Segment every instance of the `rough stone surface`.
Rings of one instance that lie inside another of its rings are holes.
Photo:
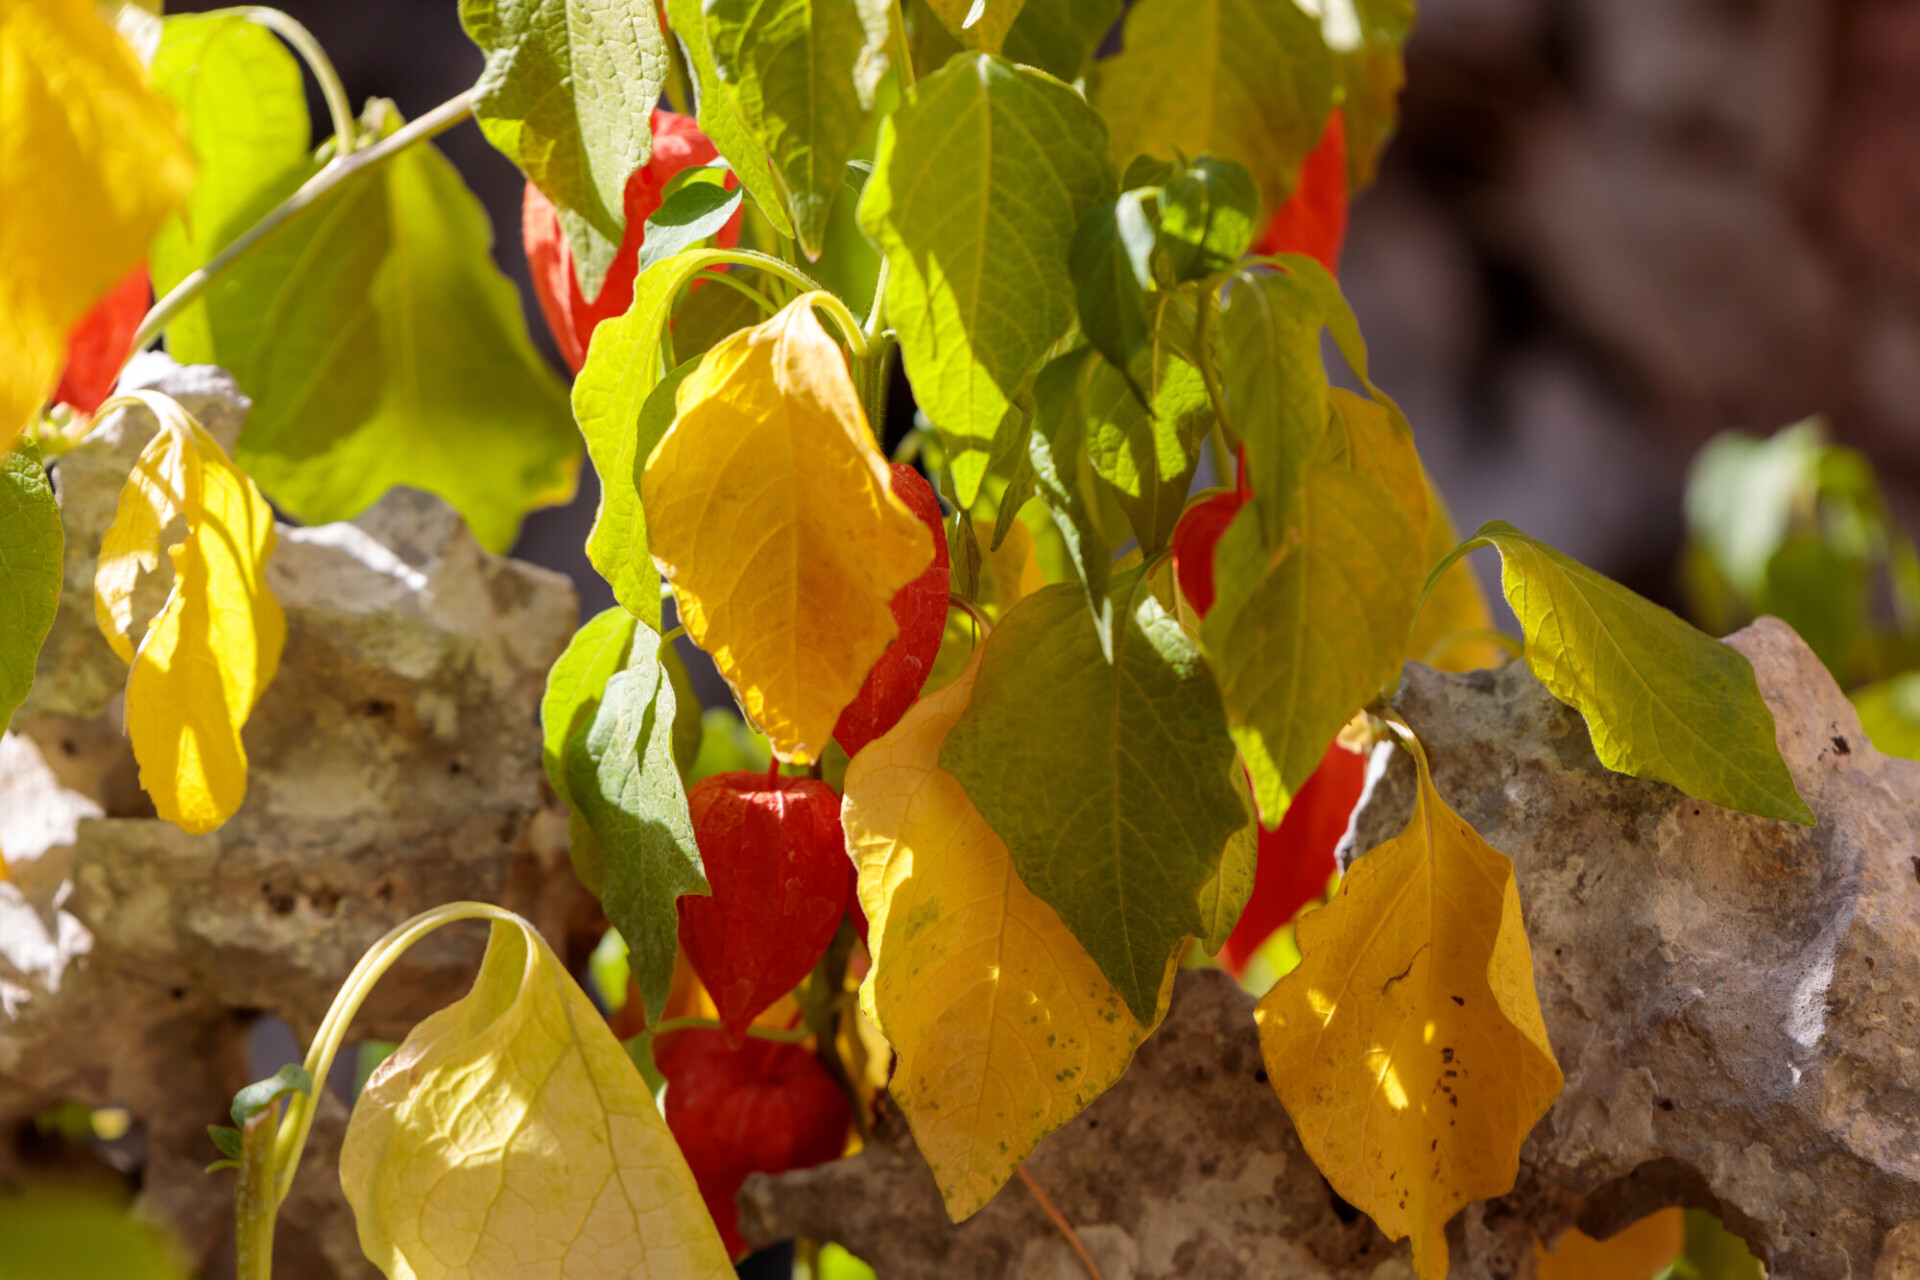
[[[1456,1277],[1530,1276],[1535,1234],[1551,1242],[1570,1224],[1604,1237],[1657,1208],[1678,1204],[1716,1211],[1781,1278],[1906,1277],[1920,1270],[1920,764],[1881,756],[1812,652],[1781,623],[1767,619],[1730,639],[1753,663],[1793,779],[1821,822],[1812,830],[1733,813],[1599,766],[1580,716],[1550,697],[1522,665],[1456,677],[1411,665],[1396,706],[1426,742],[1440,793],[1516,866],[1546,1023],[1567,1087],[1525,1145],[1515,1192],[1464,1212],[1450,1227]],[[1114,1089],[1040,1147],[1028,1165],[1084,1237],[1108,1280],[1169,1276],[1274,1277],[1406,1274],[1404,1246],[1389,1246],[1365,1218],[1346,1222],[1261,1075],[1249,1000],[1219,975],[1181,974],[1169,1020]],[[762,1239],[798,1230],[843,1241],[886,1277],[1076,1276],[1056,1233],[1016,1184],[961,1227],[948,1224],[929,1174],[895,1116],[874,1147],[841,1164],[749,1182],[743,1228]],[[1367,849],[1399,831],[1410,813],[1412,769],[1392,756],[1357,819],[1352,845]]]
[[[579,891],[566,866],[565,821],[544,795],[536,714],[546,672],[575,625],[575,593],[563,577],[483,552],[451,509],[430,495],[397,490],[352,524],[281,530],[268,577],[289,621],[283,663],[244,732],[250,763],[247,801],[223,828],[196,838],[152,818],[116,715],[126,667],[96,635],[91,595],[92,563],[127,469],[156,424],[144,411],[111,415],[54,469],[70,542],[62,610],[29,706],[0,744],[0,836],[13,876],[0,885],[0,1124],[10,1126],[60,1100],[128,1107],[146,1136],[143,1196],[200,1259],[214,1254],[231,1218],[231,1177],[202,1174],[213,1153],[204,1131],[248,1078],[244,1036],[261,1012],[284,1017],[304,1045],[357,958],[390,927],[425,908],[464,898],[507,904],[562,941]],[[395,1038],[464,991],[484,945],[484,930],[463,925],[429,937],[384,978],[351,1037]],[[288,1275],[365,1275],[325,1143],[339,1139],[323,1117],[316,1151],[283,1215]],[[152,378],[231,445],[246,408],[220,370],[149,366]],[[21,1171],[15,1153],[0,1143],[0,1185]]]

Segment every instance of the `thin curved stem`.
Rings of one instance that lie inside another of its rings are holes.
[[[315,1084],[313,1093],[293,1094],[275,1139],[273,1164],[276,1180],[272,1205],[277,1208],[287,1196],[313,1121],[317,1098],[354,1018],[375,984],[414,943],[445,924],[476,918],[513,924],[532,932],[532,927],[514,913],[489,903],[455,902],[424,912],[395,927],[367,951],[346,980],[317,1032],[303,1064]]]
[[[765,295],[726,272],[704,270],[695,274],[695,280],[704,280],[722,284],[748,297],[769,314],[777,313],[778,306]]]
[[[825,311],[840,329],[854,359],[863,362],[867,361],[871,350],[860,325],[844,301],[830,291],[817,287],[806,292],[801,300]]]
[[[1063,1236],[1091,1280],[1104,1280],[1102,1274],[1072,1226],[1059,1209],[1033,1178],[1023,1162],[1017,1169],[1017,1173],[1030,1193],[1056,1228]]]
[[[992,623],[978,604],[956,593],[949,592],[948,604],[950,608],[956,608],[967,614],[979,629],[979,639],[983,640],[992,632]]]
[[[1431,647],[1421,659],[1425,665],[1434,666],[1439,658],[1458,645],[1475,641],[1490,643],[1502,649],[1513,659],[1524,658],[1524,644],[1518,639],[1502,631],[1491,628],[1470,628],[1454,632],[1442,638]]]
[[[347,179],[455,126],[473,113],[473,92],[467,91],[413,120],[388,137],[339,160],[322,170],[197,270],[186,277],[148,311],[130,347],[130,354],[143,350],[157,338],[169,322],[244,255]]]
[[[283,11],[265,6],[242,6],[232,11],[280,36],[299,54],[318,83],[327,105],[334,132],[337,157],[343,159],[358,149],[357,123],[343,83],[330,59],[319,42],[304,25]]]

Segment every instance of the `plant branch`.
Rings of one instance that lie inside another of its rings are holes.
[[[419,142],[435,137],[466,119],[472,113],[473,93],[467,90],[372,145],[336,161],[306,181],[301,187],[197,270],[188,275],[146,314],[129,350],[135,354],[156,340],[168,323],[244,255],[348,179],[387,160]]]
[[[265,6],[243,6],[231,11],[277,34],[299,54],[318,83],[328,108],[333,127],[337,160],[343,160],[357,149],[358,135],[355,117],[343,83],[330,59],[319,42],[304,25],[283,11]]]
[[[1091,1280],[1104,1280],[1098,1267],[1085,1248],[1073,1227],[1028,1171],[1024,1163],[1017,1167],[1017,1172],[1024,1185],[1067,1242]]]

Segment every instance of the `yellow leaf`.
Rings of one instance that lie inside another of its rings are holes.
[[[898,590],[926,570],[934,555],[930,531],[891,490],[888,461],[875,444],[841,353],[818,321],[809,294],[759,325],[736,333],[715,346],[678,390],[678,417],[646,462],[641,491],[655,561],[672,588],[688,635],[708,653],[781,759],[802,764],[819,759],[838,717],[898,630],[889,605]]]
[[[954,777],[938,768],[940,749],[971,696],[979,666],[977,656],[954,682],[916,704],[894,729],[862,750],[848,768],[842,817],[867,919],[873,966],[861,988],[862,1008],[892,1043],[899,1059],[891,1085],[956,1222],[980,1209],[1045,1135],[1069,1121],[1123,1073],[1146,1031],[1052,909],[1028,890],[1015,873],[1006,846],[987,825]],[[1171,990],[1172,965],[1158,997],[1162,1016]]]
[[[643,1080],[606,1024],[544,941],[526,924],[496,921],[479,975],[468,995],[420,1023],[372,1076],[355,1106],[340,1155],[340,1174],[364,1254],[394,1280],[473,1280],[536,1275],[577,1280],[716,1280],[734,1273],[696,1185]]]
[[[1510,1191],[1516,1177],[1520,1144],[1559,1092],[1563,1082],[1542,1022],[1512,865],[1441,801],[1421,761],[1416,809],[1404,833],[1354,862],[1329,906],[1304,914],[1296,924],[1302,962],[1261,1001],[1255,1013],[1269,1075],[1311,1157],[1341,1197],[1367,1212],[1390,1239],[1412,1237],[1414,1269],[1423,1280],[1440,1280],[1449,1270],[1444,1225],[1465,1204]]]
[[[192,188],[194,165],[172,107],[146,88],[140,60],[90,0],[0,0],[0,210],[0,315],[5,317],[6,341],[0,344],[0,455],[33,419],[60,375],[69,330],[99,297],[143,258],[156,227]]]
[[[1685,1217],[1681,1208],[1668,1208],[1645,1217],[1604,1240],[1595,1240],[1577,1229],[1569,1229],[1550,1252],[1535,1245],[1536,1280],[1650,1280],[1671,1264],[1679,1255],[1685,1243]]]
[[[249,715],[276,672],[286,633],[284,614],[263,579],[275,542],[272,511],[249,478],[234,465],[216,440],[168,399],[144,396],[163,424],[139,458],[124,488],[96,570],[95,611],[102,633],[131,664],[126,693],[126,724],[142,782],[161,817],[196,835],[219,826],[237,810],[245,796],[247,761],[241,734]],[[174,579],[164,605],[134,649],[131,638],[133,588],[140,573],[154,568],[171,526],[183,530],[167,548]]]
[[[1502,665],[1509,656],[1499,645],[1470,633],[1489,631],[1494,627],[1483,589],[1466,557],[1460,558],[1444,573],[1428,596],[1409,639],[1408,658],[1446,671],[1459,672]],[[1427,532],[1424,556],[1429,567],[1436,564],[1461,541],[1455,523],[1442,495],[1428,477],[1426,481],[1432,518]]]

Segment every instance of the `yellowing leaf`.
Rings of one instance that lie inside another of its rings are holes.
[[[1472,567],[1462,559],[1449,566],[1428,594],[1408,641],[1407,657],[1444,671],[1459,672],[1502,665],[1507,655],[1499,644],[1475,634],[1492,631],[1493,623],[1486,598]],[[1457,527],[1441,493],[1426,479],[1431,517],[1423,552],[1430,567],[1439,563],[1459,541]]]
[[[1650,1280],[1669,1266],[1679,1255],[1685,1243],[1685,1215],[1681,1208],[1668,1208],[1641,1219],[1612,1236],[1599,1241],[1576,1229],[1569,1229],[1550,1252],[1535,1244],[1536,1280]]]
[[[160,221],[187,196],[193,181],[193,163],[172,108],[146,88],[140,60],[90,0],[9,0],[0,6],[0,210],[0,316],[5,316],[6,340],[0,344],[0,455],[32,420],[60,374],[68,332],[98,297],[141,260]]]
[[[1296,924],[1302,962],[1261,1001],[1255,1014],[1270,1078],[1314,1162],[1341,1196],[1367,1212],[1390,1238],[1412,1237],[1414,1269],[1423,1280],[1441,1280],[1449,1270],[1445,1223],[1468,1202],[1506,1193],[1515,1182],[1520,1144],[1562,1088],[1562,1079],[1542,1022],[1512,865],[1441,801],[1420,758],[1417,806],[1405,832],[1353,863],[1330,905],[1304,914]]]
[[[734,334],[715,346],[679,388],[677,419],[646,462],[641,491],[655,562],[672,588],[689,636],[712,656],[749,716],[767,733],[780,757],[800,764],[819,759],[837,719],[897,631],[889,604],[897,590],[926,570],[934,555],[930,532],[891,490],[887,458],[876,447],[842,355],[816,317],[809,294],[758,326]]]
[[[169,399],[142,396],[161,419],[161,429],[144,449],[121,493],[116,519],[105,536],[95,579],[95,609],[100,628],[114,648],[132,663],[126,694],[126,724],[142,782],[161,817],[195,834],[215,829],[237,810],[245,796],[247,761],[241,735],[248,716],[276,672],[286,633],[284,614],[263,579],[276,540],[272,512],[250,479],[233,464],[217,441]],[[174,578],[164,606],[134,648],[131,637],[133,588],[141,573],[156,569],[161,546],[166,545]]]
[[[530,925],[495,922],[483,965],[469,994],[421,1023],[371,1077],[352,1114],[341,1153],[340,1174],[365,1255],[395,1280],[477,1280],[538,1274],[577,1280],[716,1280],[734,1273],[696,1185],[638,1070],[552,951]]]
[[[956,1222],[980,1209],[1045,1135],[1069,1121],[1123,1073],[1146,1031],[1052,909],[1027,889],[1015,872],[1006,846],[987,825],[955,778],[937,766],[941,748],[972,694],[979,668],[978,654],[953,683],[918,702],[892,731],[863,749],[848,768],[842,819],[856,867],[874,963],[861,989],[862,1006],[900,1055],[891,1085]],[[1174,968],[1170,965],[1158,997],[1164,1015]]]

